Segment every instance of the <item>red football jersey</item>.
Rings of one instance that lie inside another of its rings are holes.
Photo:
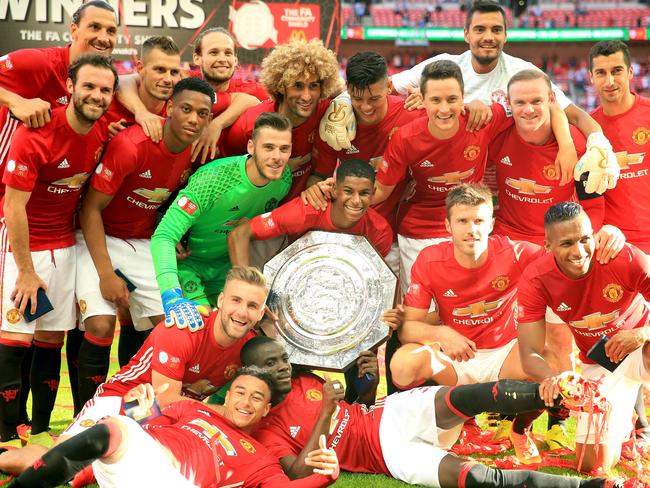
[[[87,134],[81,135],[75,132],[68,123],[65,115],[66,107],[60,107],[52,112],[51,122],[40,129],[31,129],[21,126],[14,135],[4,168],[2,184],[18,190],[32,193],[26,207],[29,226],[30,251],[61,248],[71,246],[75,243],[74,215],[86,181],[94,170],[108,138],[106,122],[102,119],[96,122]],[[3,208],[4,196],[0,202],[0,217],[4,216]],[[1,193],[4,194],[4,185]]]
[[[323,390],[323,380],[310,373],[303,373],[292,380],[292,389],[282,402],[274,407],[253,432],[253,436],[269,449],[271,453],[280,458],[290,455],[298,455],[306,444],[313,430],[321,409]],[[383,409],[383,398],[374,406],[369,408],[360,404],[350,404],[340,400],[332,417],[327,443],[328,447],[334,449],[337,453],[341,469],[346,471],[390,474],[384,462],[379,437],[379,426]]]
[[[202,379],[208,379],[213,386],[220,387],[226,384],[241,365],[239,357],[241,347],[255,334],[251,332],[231,346],[224,348],[217,343],[214,337],[213,328],[222,326],[217,321],[219,312],[215,309],[205,321],[207,325],[201,330],[193,333],[173,327],[155,327],[140,349],[129,362],[97,389],[97,394],[101,396],[122,396],[133,387],[145,383],[151,383],[151,369],[174,380],[181,381],[185,384],[190,384]]]
[[[270,239],[280,235],[287,234],[294,240],[310,230],[318,230],[365,236],[384,257],[390,252],[393,236],[391,228],[387,221],[377,212],[370,207],[355,226],[347,229],[340,229],[334,226],[331,219],[331,212],[332,202],[328,202],[327,210],[323,211],[316,210],[310,205],[305,205],[299,196],[268,213],[254,217],[250,222],[253,238],[260,240]]]
[[[298,196],[305,189],[306,183],[312,171],[312,147],[317,134],[320,121],[330,103],[329,98],[320,101],[311,117],[298,126],[292,128],[292,152],[288,163],[292,169],[293,181],[291,189],[282,202],[286,202]],[[247,142],[251,138],[256,118],[263,112],[277,112],[278,104],[272,100],[267,100],[245,111],[236,122],[224,131],[220,139],[220,150],[223,157],[247,154]]]
[[[116,122],[123,119],[127,127],[136,124],[135,118],[134,114],[130,111],[118,100],[117,96],[115,96],[104,117],[109,123]],[[162,109],[157,115],[166,118],[167,116],[167,105],[165,104]]]
[[[66,85],[69,62],[69,46],[38,49],[26,49],[15,51],[4,56],[0,57],[0,86],[27,99],[39,98],[50,103],[52,111],[58,107],[67,105],[69,95]],[[5,161],[13,133],[21,123],[16,119],[10,118],[8,107],[0,106],[0,166]]]
[[[309,487],[327,486],[333,482],[330,478],[316,474],[293,482],[288,479],[277,459],[260,443],[240,430],[224,417],[208,407],[194,401],[180,401],[172,404],[164,409],[161,416],[143,424],[143,428],[156,440],[169,450],[179,462],[181,474],[197,486],[209,488],[220,486],[262,488]]]
[[[444,225],[446,215],[445,200],[448,190],[461,183],[481,182],[484,173],[487,155],[487,147],[497,134],[510,126],[512,122],[501,105],[492,105],[493,118],[487,126],[475,132],[471,133],[466,130],[467,116],[461,116],[459,131],[449,140],[440,140],[433,137],[428,128],[428,120],[425,116],[400,128],[390,141],[378,170],[377,179],[380,183],[390,186],[396,185],[405,179],[409,169],[415,184],[413,192],[401,206],[399,218],[399,234],[412,238],[434,238],[448,235]]]
[[[618,158],[621,171],[616,187],[604,193],[605,205],[604,223],[614,225],[623,231],[628,241],[639,247],[646,253],[650,253],[650,208],[647,197],[650,190],[650,177],[648,173],[650,168],[650,99],[635,94],[635,101],[633,107],[625,113],[615,116],[608,116],[603,113],[602,107],[599,107],[590,114],[601,126],[605,135],[609,139]]]
[[[254,80],[238,78],[232,78],[230,80],[228,86],[225,91],[221,91],[216,93],[245,93],[256,97],[259,101],[264,101],[270,98],[266,90],[262,84]],[[189,76],[203,79],[203,75],[199,69],[189,70]]]
[[[470,269],[460,266],[454,256],[452,241],[426,247],[420,252],[412,268],[410,285],[404,300],[406,306],[429,310],[431,303],[435,303],[442,322],[476,343],[477,349],[492,349],[500,347],[516,338],[516,294],[521,275],[528,264],[545,252],[543,248],[529,242],[511,241],[508,237],[495,236],[488,238],[488,259],[481,268]]]
[[[319,137],[315,139],[313,150],[313,172],[326,177],[332,176],[340,162],[352,159],[359,159],[370,162],[375,168],[379,164],[389,141],[398,128],[426,115],[420,110],[409,111],[403,108],[404,100],[396,96],[388,96],[388,109],[386,115],[379,124],[373,125],[358,124],[356,134],[351,147],[346,150],[336,151]],[[391,225],[396,233],[397,229],[396,215],[398,206],[403,194],[406,183],[405,181],[396,187],[387,200],[374,207]]]
[[[191,147],[177,154],[171,153],[162,140],[158,143],[153,143],[140,126],[136,125],[121,132],[111,141],[101,162],[91,180],[92,187],[105,194],[115,196],[102,213],[103,222],[106,234],[123,239],[149,239],[155,230],[157,209],[188,179],[191,169]]]
[[[543,222],[545,213],[552,204],[564,201],[577,201],[575,186],[573,182],[563,186],[559,185],[554,164],[558,151],[558,144],[553,136],[545,145],[533,145],[522,139],[514,125],[502,133],[490,144],[488,151],[488,164],[496,165],[496,176],[499,199],[499,204],[495,217],[494,233],[515,239],[529,241],[543,246],[544,238]],[[572,125],[570,130],[578,155],[584,154],[586,147],[585,137]]]
[[[592,363],[584,354],[604,335],[613,336],[620,330],[642,327],[648,323],[649,314],[648,305],[644,299],[650,299],[650,260],[645,254],[633,246],[627,244],[616,258],[603,266],[593,258],[590,271],[581,279],[571,279],[559,270],[552,254],[545,255],[532,263],[523,274],[518,293],[518,323],[529,323],[544,319],[547,305],[570,327],[580,352],[580,357],[583,362]]]

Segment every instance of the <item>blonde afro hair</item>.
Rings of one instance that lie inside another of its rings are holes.
[[[321,98],[327,98],[335,94],[339,85],[339,65],[334,52],[325,48],[321,40],[313,40],[308,42],[298,41],[287,44],[279,45],[263,60],[261,67],[261,81],[267,91],[276,102],[282,102],[286,88],[313,75],[321,82]]]

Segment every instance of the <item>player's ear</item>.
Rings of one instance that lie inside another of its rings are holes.
[[[74,85],[72,80],[71,78],[67,78],[66,82],[66,86],[68,93],[72,94],[74,89]]]
[[[167,103],[166,112],[167,117],[171,117],[172,116],[173,108],[173,100],[170,98]]]
[[[247,143],[247,150],[248,154],[253,155],[254,153],[254,143],[252,139],[249,139]]]
[[[76,41],[76,40],[78,36],[78,31],[79,27],[77,24],[73,23],[70,26],[70,33],[71,39],[73,42]]]
[[[445,227],[447,231],[447,232],[451,234],[451,228],[450,223],[448,218],[445,218]]]
[[[490,222],[490,228],[489,233],[492,233],[494,227],[495,219],[494,217],[493,217]]]
[[[263,417],[266,417],[270,411],[271,405],[270,400],[269,403],[266,404],[266,406],[264,410]]]
[[[194,52],[192,56],[194,64],[200,66],[201,64],[201,55]]]
[[[217,306],[220,310],[222,307],[222,306],[224,294],[225,293],[221,292],[218,297],[217,302]]]
[[[551,250],[550,243],[548,239],[546,237],[544,240],[544,247],[549,253]]]
[[[140,74],[144,68],[144,65],[140,59],[139,59],[136,64],[136,70],[138,74]]]

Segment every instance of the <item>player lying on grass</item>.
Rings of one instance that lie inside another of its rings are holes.
[[[331,485],[338,476],[339,470],[336,452],[323,447],[315,450],[307,456],[305,463],[313,467],[313,473],[308,477],[291,482],[283,472],[276,458],[248,434],[252,426],[269,412],[274,382],[270,374],[260,368],[250,367],[238,369],[223,406],[210,407],[194,400],[187,399],[170,404],[159,416],[152,416],[141,426],[128,416],[109,416],[84,432],[52,448],[8,486],[15,488],[42,488],[55,487],[68,481],[79,471],[91,463],[100,487],[138,487],[142,486],[195,487],[237,486],[248,487],[317,487]],[[124,401],[138,400],[141,410],[149,413],[154,405],[154,390],[150,384],[142,384],[125,394]]]

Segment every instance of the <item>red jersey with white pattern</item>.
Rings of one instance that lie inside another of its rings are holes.
[[[155,327],[140,349],[126,365],[97,389],[98,396],[122,396],[130,389],[140,384],[151,383],[151,374],[153,370],[173,380],[182,381],[184,385],[193,383],[201,379],[208,379],[212,385],[218,388],[226,384],[241,365],[239,355],[242,347],[255,333],[250,332],[231,346],[223,347],[216,342],[213,329],[221,326],[218,316],[220,312],[215,309],[205,321],[207,325],[201,330],[193,333],[173,327]]]
[[[365,236],[374,247],[385,257],[390,251],[393,239],[392,229],[386,220],[375,209],[369,208],[355,225],[349,228],[341,229],[333,224],[331,217],[332,201],[328,202],[326,210],[322,211],[314,209],[311,205],[305,205],[299,196],[272,211],[255,217],[250,222],[253,239],[264,240],[286,234],[292,239],[296,239],[310,230],[318,230]]]
[[[481,267],[471,269],[463,267],[455,260],[453,242],[445,242],[427,247],[420,252],[411,270],[411,282],[404,301],[406,306],[429,310],[433,301],[444,325],[448,326],[476,343],[477,349],[492,349],[501,347],[517,337],[516,328],[517,288],[522,274],[527,265],[545,252],[543,248],[530,242],[512,241],[508,237],[495,236],[488,238],[488,258]]]
[[[292,152],[288,163],[292,171],[293,180],[291,189],[282,202],[286,202],[298,196],[305,188],[307,180],[312,172],[312,148],[314,141],[317,136],[320,120],[329,106],[330,100],[326,98],[318,103],[314,112],[307,120],[292,129]],[[272,100],[267,100],[247,110],[239,117],[237,121],[223,132],[220,141],[221,154],[225,157],[247,154],[247,142],[251,138],[256,118],[263,112],[278,112],[278,104]]]
[[[263,418],[253,432],[253,436],[279,458],[298,455],[306,444],[317,421],[321,407],[323,394],[323,380],[311,373],[304,373],[292,379],[292,389],[282,402],[272,408],[267,416]],[[341,469],[346,471],[390,474],[384,462],[379,437],[379,427],[385,399],[381,398],[374,406],[369,408],[361,404],[350,404],[340,400],[332,417],[327,442],[328,447],[336,451]]]
[[[621,172],[616,187],[604,193],[605,206],[604,223],[614,225],[623,231],[628,242],[640,247],[645,253],[650,253],[650,205],[647,200],[650,189],[650,99],[636,94],[634,104],[627,112],[614,116],[606,116],[600,106],[590,114],[601,125],[604,134],[609,140],[617,156]]]
[[[490,145],[488,152],[488,165],[495,165],[499,202],[495,217],[494,233],[515,239],[529,241],[543,246],[544,238],[543,220],[546,210],[555,203],[566,201],[577,201],[575,186],[573,182],[560,187],[554,162],[558,152],[558,145],[553,135],[545,145],[535,145],[524,141],[514,125],[500,134]],[[586,139],[575,127],[570,126],[570,131],[578,156],[582,156],[586,148]]]
[[[498,133],[510,126],[512,119],[507,117],[504,109],[501,105],[495,104],[491,106],[493,117],[490,123],[482,129],[471,133],[466,130],[467,116],[459,117],[460,126],[457,133],[451,139],[441,140],[433,137],[428,128],[428,120],[425,116],[400,128],[389,142],[378,170],[377,179],[381,184],[389,186],[396,185],[405,179],[409,170],[415,183],[414,191],[401,206],[399,214],[399,234],[416,239],[440,237],[448,235],[444,225],[446,213],[445,206],[445,199],[449,190],[461,183],[481,182],[485,169],[488,145]]]
[[[69,95],[66,85],[69,63],[69,46],[38,49],[26,49],[15,51],[4,56],[0,57],[0,86],[27,99],[38,98],[50,103],[52,111],[58,107],[67,105]],[[13,134],[21,123],[19,120],[10,117],[8,108],[0,105],[0,165],[4,164]]]
[[[105,154],[91,179],[91,186],[100,192],[114,197],[102,213],[102,217],[106,234],[123,239],[149,239],[155,230],[157,209],[188,179],[191,171],[191,146],[176,154],[170,152],[162,140],[158,143],[153,143],[138,124],[119,133],[109,144]]]
[[[72,129],[66,119],[66,107],[61,107],[52,111],[51,122],[38,129],[32,129],[22,126],[15,132],[4,169],[2,192],[3,196],[0,202],[0,217],[4,217],[4,186],[31,193],[26,209],[29,227],[30,250],[35,251],[68,247],[75,244],[74,215],[85,184],[98,162],[108,137],[106,122],[102,118],[95,123],[86,135],[79,134]]]
[[[289,480],[278,461],[263,445],[239,429],[223,416],[199,402],[188,400],[173,403],[164,409],[161,416],[142,424],[149,435],[169,450],[180,464],[179,468],[182,475],[198,487],[209,488],[220,486],[261,488],[316,487],[327,486],[333,482],[330,478],[316,474],[294,482]]]
[[[388,107],[386,115],[379,124],[373,125],[357,124],[356,135],[350,148],[346,150],[335,151],[317,135],[313,150],[313,172],[326,177],[332,176],[335,170],[341,162],[352,159],[358,159],[370,162],[373,167],[377,168],[381,160],[389,141],[398,128],[426,115],[420,110],[409,111],[404,108],[404,101],[400,96],[387,96],[388,102]],[[389,222],[396,233],[397,229],[396,215],[398,206],[403,194],[406,183],[405,181],[393,190],[389,197],[374,208]]]
[[[524,272],[518,291],[518,323],[529,323],[544,319],[547,305],[570,327],[580,352],[580,359],[586,363],[594,363],[586,357],[586,352],[604,335],[611,337],[620,331],[641,327],[647,324],[650,313],[646,300],[650,299],[650,260],[644,253],[632,245],[626,244],[618,256],[604,266],[592,258],[590,271],[580,279],[570,279],[558,267],[552,254],[548,254],[533,262]]]

